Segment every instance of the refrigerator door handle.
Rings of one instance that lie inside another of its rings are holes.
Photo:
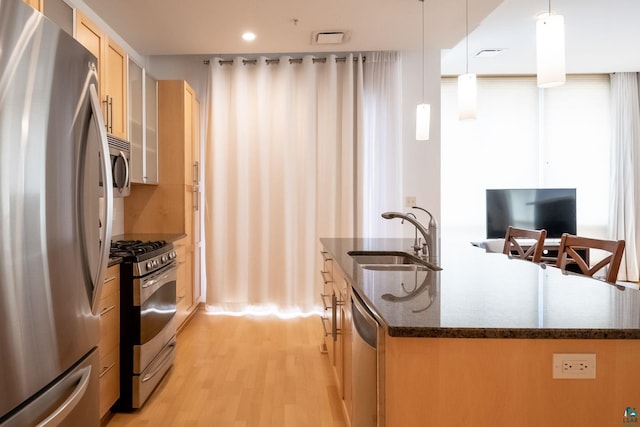
[[[89,132],[95,131],[98,136],[100,157],[102,162],[101,167],[103,196],[105,200],[104,207],[104,223],[102,229],[103,233],[100,237],[100,251],[97,269],[93,278],[93,293],[91,303],[91,308],[94,315],[98,315],[98,306],[109,256],[112,225],[113,197],[113,190],[108,142],[100,108],[100,102],[95,85],[91,83],[89,90],[93,126],[90,126]],[[88,252],[93,249],[87,247]]]
[[[87,366],[86,368],[83,368],[83,372],[79,382],[75,389],[63,403],[46,418],[43,421],[36,425],[36,427],[53,427],[58,426],[77,405],[83,397],[88,387],[91,376],[91,366]]]

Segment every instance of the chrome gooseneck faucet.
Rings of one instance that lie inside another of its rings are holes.
[[[427,238],[425,237],[429,251],[429,255],[430,261],[439,266],[440,260],[440,239],[438,225],[437,221],[431,213],[425,209],[417,206],[413,206],[413,208],[423,211],[429,215],[429,220],[427,232],[429,237]]]
[[[432,214],[426,210],[422,208],[414,206],[414,208],[426,212],[430,217],[428,228],[426,228],[417,220],[415,215],[411,213],[405,214],[398,212],[386,212],[381,215],[384,219],[400,218],[409,222],[415,226],[417,231],[421,233],[425,241],[422,251],[428,261],[436,265],[439,265],[440,252],[438,230],[437,222]],[[420,246],[416,240],[414,245],[414,249],[418,254]]]

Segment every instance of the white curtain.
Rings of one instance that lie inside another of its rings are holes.
[[[400,52],[375,52],[367,53],[363,84],[364,90],[363,123],[364,135],[359,149],[361,164],[362,209],[362,224],[359,235],[370,237],[397,237],[397,223],[382,219],[381,213],[388,211],[402,211],[402,119],[401,78],[402,74]]]
[[[611,192],[612,199],[610,216],[611,220],[610,229],[612,239],[624,239],[626,243],[625,251],[618,278],[621,280],[636,281],[640,280],[637,244],[640,230],[638,213],[640,208],[640,158],[640,105],[638,73],[616,73],[611,75],[612,133],[612,144],[611,169],[612,173]]]
[[[205,225],[207,252],[207,309],[214,311],[273,311],[295,313],[312,311],[319,306],[319,237],[353,236],[355,231],[355,208],[357,196],[355,173],[357,136],[363,132],[358,129],[357,110],[361,104],[362,58],[348,54],[345,61],[337,61],[333,55],[321,63],[306,55],[300,63],[286,56],[272,62],[263,57],[251,62],[238,57],[230,64],[214,58],[210,63],[210,80],[207,107]]]

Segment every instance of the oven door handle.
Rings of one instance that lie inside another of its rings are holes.
[[[163,283],[169,277],[171,272],[176,269],[175,264],[160,272],[160,274],[153,276],[148,279],[142,284],[142,288],[144,289],[155,286],[159,283]]]

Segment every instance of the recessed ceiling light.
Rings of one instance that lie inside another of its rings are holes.
[[[503,49],[482,49],[475,54],[475,57],[483,58],[487,58],[494,57],[500,54],[505,50]]]
[[[251,41],[255,40],[256,36],[253,32],[246,32],[242,34],[242,38],[246,41]]]

